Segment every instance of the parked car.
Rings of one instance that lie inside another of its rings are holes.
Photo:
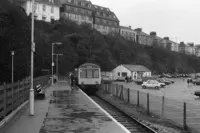
[[[196,85],[200,85],[200,78],[196,78],[198,79],[192,79],[192,83]]]
[[[165,78],[165,80],[171,82],[169,83],[174,83],[175,81],[173,79]]]
[[[158,78],[157,81],[161,83],[165,83],[163,84],[167,85],[171,84],[171,82],[166,80],[164,79],[166,78]]]
[[[143,82],[143,80],[141,79],[134,79],[134,82],[139,85],[141,85]]]
[[[142,88],[146,89],[147,87],[150,88],[156,88],[157,89],[166,85],[163,83],[161,83],[155,80],[147,80],[147,81],[142,83]]]

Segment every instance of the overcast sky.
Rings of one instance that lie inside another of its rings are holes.
[[[193,42],[196,44],[200,44],[200,0],[91,0],[91,3],[110,8],[116,15],[120,21],[120,25],[127,26],[132,26],[132,29],[138,28],[142,28],[144,32],[148,33],[148,35],[150,31],[156,31],[158,36],[162,37],[169,36],[173,41],[177,40],[178,42],[183,41],[186,43],[189,42]]]

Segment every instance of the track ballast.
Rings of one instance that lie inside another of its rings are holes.
[[[135,120],[129,116],[125,114],[125,113],[118,109],[114,106],[101,98],[97,96],[90,96],[94,101],[106,111],[115,119],[125,127],[132,133],[157,133],[144,125]]]

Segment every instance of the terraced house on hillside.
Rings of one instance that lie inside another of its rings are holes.
[[[76,22],[78,24],[86,23],[91,25],[91,27],[92,27],[104,34],[107,34],[111,32],[115,32],[119,33],[119,21],[115,14],[108,8],[95,5],[92,4],[91,1],[83,0],[61,0],[62,7],[61,8],[61,17],[65,19],[69,19]]]
[[[56,0],[35,0],[34,8],[35,18],[35,19],[40,20],[46,21],[47,22],[51,22],[53,20],[59,20],[60,18],[60,7]],[[31,15],[32,11],[32,0],[17,0],[20,1],[22,6],[25,10],[27,14],[27,15]]]
[[[119,33],[119,21],[114,12],[110,11],[110,9],[108,8],[96,5],[94,5],[94,21],[93,25],[94,23],[94,28],[104,34],[113,33],[113,32],[115,33]]]
[[[179,47],[178,43],[176,43],[170,40],[169,37],[164,37],[163,39],[163,43],[164,47],[172,51],[177,52],[178,52],[179,48]]]
[[[146,33],[142,31],[142,28],[138,28],[134,30],[136,33],[136,42],[143,45],[151,45],[151,37]]]
[[[153,46],[157,46],[161,47],[166,48],[166,45],[163,45],[163,38],[162,38],[158,36],[157,35],[155,31],[151,31],[153,32],[150,32],[150,39],[151,37],[150,45]]]
[[[76,22],[76,23],[80,25],[80,24],[84,23],[91,24],[89,25],[93,26],[93,17],[94,7],[90,1],[82,0],[63,0],[61,1],[62,5],[60,12],[61,10],[61,17],[65,19],[69,19]]]
[[[136,39],[136,32],[130,27],[132,26],[127,27],[123,26],[120,26],[120,35],[126,39],[129,40],[135,41]]]

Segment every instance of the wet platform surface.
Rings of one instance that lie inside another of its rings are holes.
[[[54,89],[52,93],[52,98],[51,96],[50,104],[47,115],[44,121],[44,126],[41,128],[40,133],[125,133],[126,131],[124,130],[116,123],[110,118],[102,111],[87,97],[79,90],[71,90],[68,84],[66,83],[61,83],[63,84],[58,84],[59,89]]]

